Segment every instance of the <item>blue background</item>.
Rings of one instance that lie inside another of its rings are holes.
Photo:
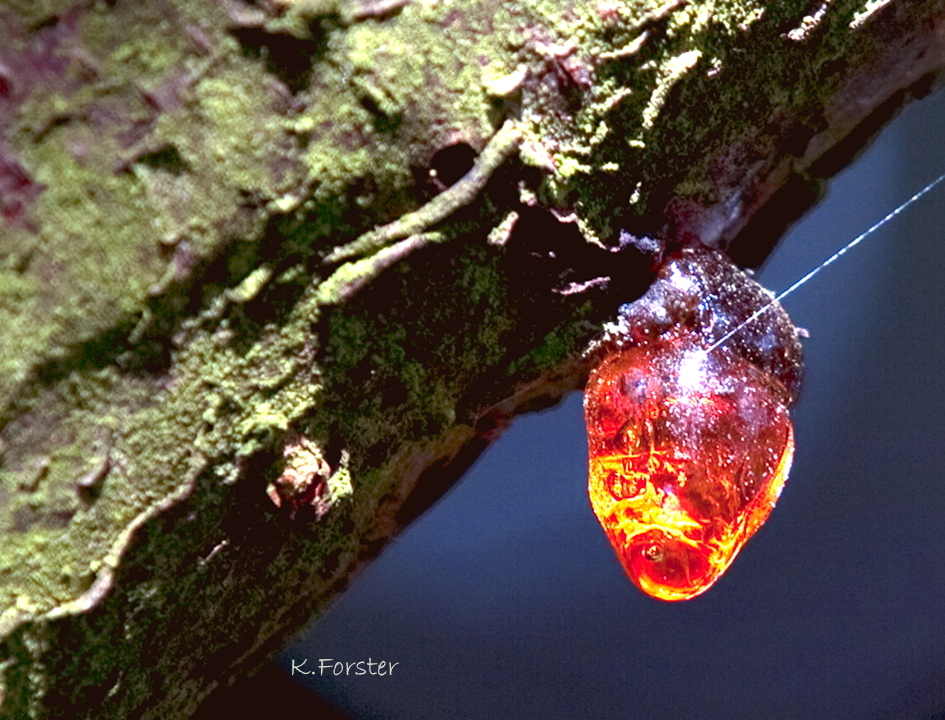
[[[448,495],[399,537],[316,624],[262,675],[260,692],[285,704],[360,718],[530,718],[567,717],[727,720],[916,719],[942,716],[945,708],[945,294],[942,244],[945,185],[784,301],[796,325],[807,328],[805,387],[793,415],[798,445],[791,477],[774,513],[715,588],[691,602],[668,604],[645,597],[624,575],[586,499],[586,450],[580,393],[569,396],[557,409],[519,419]],[[828,198],[794,227],[759,275],[762,284],[780,291],[945,169],[945,93],[908,107],[854,166],[830,182]],[[399,662],[392,677],[297,677],[294,690],[282,682],[294,659],[366,660]]]

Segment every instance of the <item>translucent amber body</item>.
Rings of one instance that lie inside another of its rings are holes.
[[[584,397],[590,456],[589,493],[592,506],[629,576],[644,592],[667,601],[690,599],[707,590],[726,570],[749,537],[759,528],[771,511],[787,478],[793,454],[793,432],[784,398],[784,385],[726,346],[707,352],[695,331],[682,327],[610,355],[590,376]]]

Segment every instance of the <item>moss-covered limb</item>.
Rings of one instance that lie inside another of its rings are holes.
[[[680,243],[698,240],[758,255],[773,233],[740,233],[779,188],[833,168],[847,138],[896,107],[943,65],[942,1],[876,5],[844,0],[808,16],[806,3],[676,2],[661,4],[481,0],[463,3],[285,0],[251,4],[163,0],[109,3],[8,1],[1,4],[0,136],[0,418],[0,689],[3,717],[184,717],[218,683],[248,671],[346,584],[352,572],[434,499],[511,417],[580,385],[588,362],[582,352],[617,305],[645,289],[650,259],[600,248],[618,246],[619,229]]]

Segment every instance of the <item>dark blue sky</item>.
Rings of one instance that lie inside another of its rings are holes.
[[[796,325],[807,328],[805,387],[793,417],[798,446],[790,479],[773,515],[715,587],[691,602],[668,604],[645,597],[626,579],[586,499],[586,451],[580,393],[555,409],[519,419],[444,499],[407,530],[306,635],[281,654],[278,666],[287,672],[293,659],[385,660],[399,663],[391,677],[304,678],[300,686],[357,718],[521,718],[578,717],[661,720],[919,720],[945,713],[945,294],[943,248],[945,193],[943,186],[784,302]],[[945,169],[945,93],[910,106],[855,165],[832,181],[826,201],[793,229],[759,276],[766,287],[781,290]]]

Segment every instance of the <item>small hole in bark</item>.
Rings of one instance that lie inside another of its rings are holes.
[[[431,163],[431,171],[444,187],[448,187],[454,184],[459,180],[473,167],[477,154],[471,146],[465,143],[458,143],[439,150],[434,156]]]

